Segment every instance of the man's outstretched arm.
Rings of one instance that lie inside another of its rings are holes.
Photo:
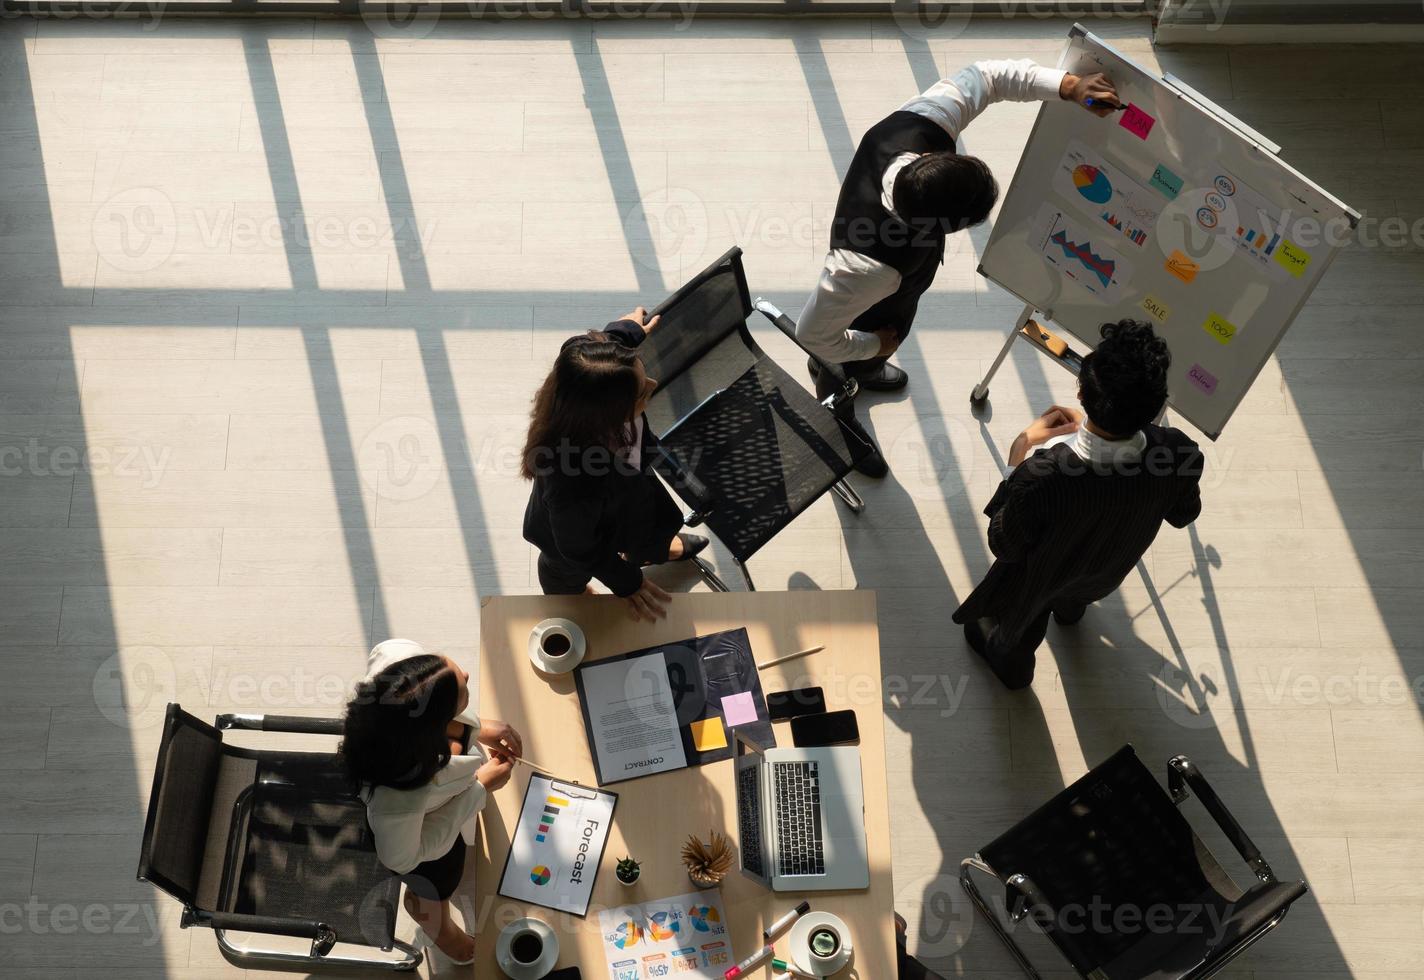
[[[990,105],[1002,101],[1046,101],[1057,99],[1072,100],[1098,115],[1107,115],[1118,99],[1110,80],[1101,74],[1078,76],[1059,69],[1041,66],[1028,59],[1014,60],[988,60],[976,62],[941,80],[921,94],[905,103],[901,108],[931,118],[957,139],[968,124]],[[1088,99],[1110,105],[1092,107],[1085,105]]]

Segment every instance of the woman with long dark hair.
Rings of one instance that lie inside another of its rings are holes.
[[[395,639],[378,644],[369,655],[368,671],[348,705],[340,753],[348,773],[360,785],[379,860],[405,883],[404,907],[421,928],[418,945],[433,945],[458,964],[473,962],[475,940],[453,921],[449,899],[463,877],[466,845],[475,843],[477,816],[490,793],[504,787],[523,748],[519,734],[505,722],[481,721],[469,708],[468,674],[451,658],[429,653],[412,641]]]
[[[665,615],[666,592],[642,574],[645,565],[690,559],[707,546],[707,538],[681,532],[682,512],[649,467],[656,442],[643,414],[658,382],[648,376],[635,350],[658,324],[641,306],[603,329],[572,337],[564,343],[552,369],[535,396],[521,470],[533,486],[524,521],[524,538],[539,548],[538,573],[544,594],[576,594],[592,591],[589,583],[594,577],[627,602],[635,620]]]

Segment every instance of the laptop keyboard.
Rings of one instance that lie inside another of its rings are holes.
[[[745,766],[738,771],[738,790],[742,803],[739,809],[742,866],[747,872],[762,878],[767,877],[762,858],[764,853],[759,822],[761,813],[759,794],[759,769],[755,766]]]
[[[777,811],[775,824],[779,838],[778,843],[779,874],[784,875],[824,875],[825,868],[819,788],[818,764],[814,762],[786,762],[773,764],[773,789]]]

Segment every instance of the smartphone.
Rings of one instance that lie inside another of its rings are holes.
[[[826,709],[824,693],[822,687],[809,687],[790,691],[769,693],[765,697],[770,720],[774,722],[788,720],[805,715],[824,713]]]
[[[580,970],[577,966],[561,969],[547,975],[545,980],[582,980]]]
[[[802,716],[791,719],[791,728],[794,745],[798,747],[819,747],[856,743],[860,738],[855,713],[852,709],[833,712]]]

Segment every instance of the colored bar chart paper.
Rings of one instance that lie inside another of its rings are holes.
[[[554,780],[537,773],[531,776],[512,837],[498,891],[498,895],[582,917],[586,915],[617,801],[616,794]]]
[[[726,970],[735,964],[721,891],[714,889],[610,909],[600,913],[599,923],[609,980],[660,980],[665,977],[675,977],[679,980],[721,980]]]

